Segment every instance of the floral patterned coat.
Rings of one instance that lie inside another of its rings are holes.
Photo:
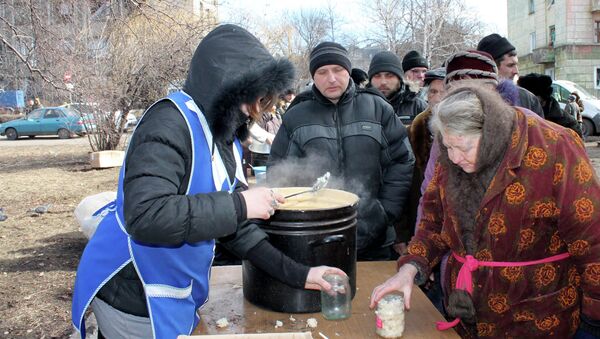
[[[600,320],[600,185],[580,138],[572,131],[516,110],[517,120],[511,143],[483,198],[476,221],[475,238],[479,248],[474,258],[486,261],[529,261],[541,259],[569,251],[571,257],[557,262],[521,267],[494,268],[482,267],[473,272],[473,300],[476,310],[478,337],[529,338],[535,336],[566,338],[573,335],[579,324],[580,311],[591,319]],[[412,262],[418,265],[422,275],[428,276],[431,268],[450,250],[464,257],[465,253],[454,211],[462,207],[446,199],[448,171],[438,161],[433,179],[428,186],[423,201],[423,217],[408,248],[410,254],[399,259],[398,264]],[[461,264],[450,255],[445,278],[447,295],[453,290]]]

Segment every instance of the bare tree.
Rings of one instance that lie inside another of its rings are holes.
[[[372,34],[371,40],[389,50],[393,51],[401,57],[406,52],[413,49],[417,50],[433,65],[439,65],[451,54],[462,49],[472,48],[475,41],[481,37],[482,23],[478,20],[466,15],[467,11],[463,0],[377,0],[366,7],[376,27]]]
[[[314,9],[308,10],[302,9],[297,11],[289,13],[285,15],[289,23],[294,29],[296,34],[300,37],[301,43],[301,49],[297,54],[289,56],[290,60],[294,63],[297,68],[300,79],[306,79],[310,78],[308,67],[309,56],[310,52],[318,43],[322,41],[327,34],[328,28],[328,23],[326,14],[323,10]]]
[[[168,85],[182,82],[194,49],[204,34],[216,25],[216,17],[209,11],[194,13],[184,6],[186,2],[174,0],[152,1],[114,0],[109,1],[47,0],[0,0],[7,6],[0,14],[0,44],[4,47],[0,54],[14,66],[29,76],[29,93],[41,97],[48,103],[53,104],[71,100],[96,103],[100,109],[95,120],[96,128],[90,136],[90,145],[93,150],[117,149],[120,141],[126,114],[132,107],[143,107],[165,95]],[[71,77],[71,84],[63,84],[63,76],[67,72]],[[120,116],[106,115],[105,112],[120,112]],[[5,83],[11,79],[0,78]],[[20,81],[27,81],[26,75]]]
[[[410,11],[405,5],[404,1],[400,0],[374,0],[376,1],[366,3],[365,8],[371,21],[374,25],[374,29],[370,30],[370,35],[367,41],[372,43],[376,43],[388,50],[398,53],[402,45],[408,40],[410,40],[410,31],[406,29],[404,25],[405,17],[410,15]]]
[[[193,51],[200,39],[215,24],[214,20],[206,20],[189,14],[181,8],[145,5],[126,16],[113,18],[114,23],[101,39],[106,42],[108,52],[105,58],[94,64],[95,82],[90,77],[83,87],[95,89],[95,93],[103,93],[103,97],[96,99],[103,102],[103,107],[110,107],[110,112],[120,112],[121,116],[111,120],[116,124],[108,127],[116,131],[122,130],[128,111],[133,108],[147,106],[153,101],[165,95],[169,85],[179,86],[185,77]],[[104,139],[96,143],[105,148],[112,149],[118,145],[120,133],[104,133]]]
[[[406,45],[412,49],[419,50],[423,56],[425,56],[429,63],[435,65],[441,64],[448,56],[458,51],[474,47],[474,42],[480,39],[482,28],[482,23],[478,20],[465,15],[467,12],[466,6],[462,0],[409,0],[413,11],[410,17],[411,21],[406,22],[407,28],[411,30],[416,38]]]
[[[312,50],[327,34],[327,17],[323,10],[313,9],[309,10],[303,9],[287,14],[291,25],[296,31],[304,43],[305,50],[308,51]]]
[[[339,42],[346,36],[338,29],[343,25],[345,21],[344,17],[340,15],[336,6],[329,0],[326,5],[325,9],[324,9],[327,22],[328,35],[328,39],[331,41]]]

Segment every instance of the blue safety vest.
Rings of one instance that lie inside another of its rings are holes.
[[[115,201],[95,213],[103,215],[103,219],[83,252],[77,273],[74,290],[72,308],[72,323],[81,336],[85,338],[84,314],[99,290],[107,282],[126,265],[133,262],[144,287],[154,338],[175,338],[181,334],[190,334],[200,321],[197,311],[208,299],[210,269],[214,255],[214,239],[191,244],[185,243],[178,246],[161,246],[136,242],[126,233],[123,210],[123,181],[125,170],[125,161],[120,171],[117,197]],[[212,135],[205,117],[192,99],[185,92],[175,92],[162,100],[170,100],[176,105],[187,123],[192,142],[192,167],[186,194],[191,195],[225,190],[232,191],[239,180],[246,183],[241,164],[241,145],[237,139],[232,147],[236,163],[236,179],[231,183],[222,159],[216,147],[212,157]]]

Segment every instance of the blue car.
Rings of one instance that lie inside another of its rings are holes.
[[[85,134],[85,128],[84,123],[79,114],[75,111],[69,108],[63,107],[44,107],[32,111],[26,117],[10,121],[0,124],[0,135],[5,136],[10,140],[15,140],[22,136],[27,136],[32,138],[38,135],[58,135],[59,138],[64,139],[69,138],[75,134],[80,135]]]

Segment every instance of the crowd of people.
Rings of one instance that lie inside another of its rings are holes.
[[[530,338],[535,336],[591,338],[600,336],[600,184],[584,148],[581,127],[581,105],[575,92],[563,111],[552,96],[551,78],[540,74],[519,75],[516,49],[506,38],[494,33],[483,38],[475,50],[459,51],[435,68],[418,51],[408,51],[402,58],[389,50],[374,54],[367,71],[353,67],[347,50],[339,43],[325,40],[312,49],[308,63],[313,85],[294,91],[294,71],[290,61],[274,58],[252,34],[234,25],[221,25],[206,36],[195,50],[184,89],[156,102],[147,111],[132,137],[119,178],[118,200],[104,209],[105,217],[82,255],[73,296],[73,323],[84,337],[84,313],[90,305],[98,320],[101,336],[112,338],[141,337],[169,337],[189,333],[198,322],[196,311],[208,297],[208,273],[221,251],[250,260],[256,266],[292,287],[328,290],[332,287],[322,278],[325,273],[346,274],[335,267],[308,267],[291,259],[270,244],[267,236],[251,219],[269,219],[284,198],[265,187],[248,187],[242,162],[246,153],[251,167],[267,166],[268,181],[281,186],[308,186],[325,172],[331,172],[333,186],[359,195],[357,221],[357,260],[398,260],[398,271],[371,292],[371,308],[388,292],[404,292],[406,308],[410,308],[412,287],[418,284],[449,321],[437,324],[439,331],[454,327],[462,337]]]

